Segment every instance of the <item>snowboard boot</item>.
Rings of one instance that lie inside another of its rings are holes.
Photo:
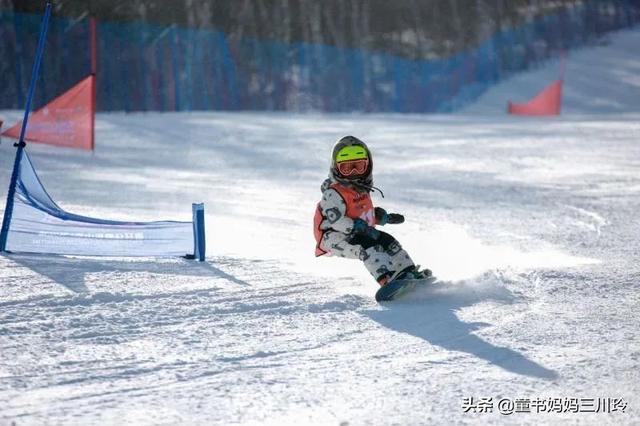
[[[406,268],[399,273],[395,276],[394,280],[401,279],[412,279],[416,280],[428,278],[432,276],[432,272],[428,269],[420,270],[420,265],[413,265],[407,268]]]
[[[414,277],[413,272],[415,269],[415,265],[412,265],[394,274],[391,279],[394,281],[397,280],[409,279],[413,279]]]

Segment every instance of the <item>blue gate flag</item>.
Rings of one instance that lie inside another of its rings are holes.
[[[27,101],[25,106],[24,117],[21,126],[19,141],[16,145],[17,149],[9,188],[3,218],[2,225],[0,229],[0,252],[6,251],[6,246],[8,234],[8,229],[13,211],[13,201],[15,194],[19,164],[25,144],[24,139],[36,83],[40,68],[44,51],[44,47],[52,6],[51,2],[47,2],[44,16],[42,21],[35,60],[33,66]]]
[[[41,253],[65,255],[109,256],[174,256],[195,255],[194,246],[204,251],[204,241],[198,243],[195,234],[196,228],[192,222],[165,221],[149,222],[126,222],[97,219],[69,213],[60,208],[49,195],[38,177],[26,150],[22,150],[18,174],[13,213],[10,220],[6,250],[13,252]],[[204,253],[198,253],[197,258],[204,258]]]

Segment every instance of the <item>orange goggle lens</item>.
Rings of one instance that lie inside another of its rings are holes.
[[[337,168],[340,174],[344,176],[361,175],[365,173],[368,167],[369,161],[368,159],[359,159],[357,160],[353,160],[337,163]]]

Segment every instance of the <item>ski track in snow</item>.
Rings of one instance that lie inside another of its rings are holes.
[[[400,115],[239,113],[97,114],[97,151],[93,154],[30,144],[29,149],[36,168],[54,200],[74,213],[124,220],[190,219],[192,201],[206,202],[209,258],[201,264],[179,259],[112,259],[15,254],[0,254],[0,424],[353,424],[638,424],[640,401],[639,227],[640,190],[640,113],[596,113],[592,110],[551,119],[464,114],[444,116]],[[313,257],[312,217],[333,142],[347,133],[361,137],[373,148],[375,182],[387,195],[375,203],[406,215],[407,223],[386,229],[398,237],[417,262],[434,270],[440,281],[396,302],[377,305],[373,298],[376,286],[357,261]],[[629,406],[624,414],[473,414],[462,411],[463,397],[504,398],[624,398]],[[14,150],[6,140],[0,146],[0,197],[5,198]],[[16,110],[2,113],[7,122],[20,117]],[[639,32],[622,33],[624,43]],[[603,47],[593,54],[603,59]]]

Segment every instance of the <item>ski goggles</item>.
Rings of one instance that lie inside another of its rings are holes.
[[[336,167],[339,173],[343,176],[359,175],[363,175],[367,170],[370,161],[366,158],[365,159],[361,159],[345,161],[337,163]]]

